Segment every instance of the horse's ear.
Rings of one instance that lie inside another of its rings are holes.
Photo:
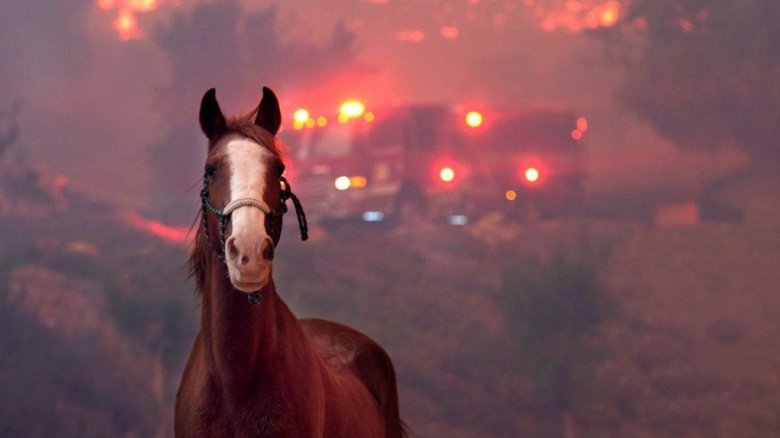
[[[255,122],[255,124],[265,129],[274,135],[276,135],[281,125],[281,113],[279,103],[277,98],[273,91],[267,87],[263,87],[263,96],[259,105]]]
[[[204,95],[201,102],[199,117],[201,128],[207,137],[212,140],[222,134],[227,130],[227,123],[217,101],[215,89],[211,87]]]

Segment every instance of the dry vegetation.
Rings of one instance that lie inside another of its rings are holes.
[[[334,233],[316,233],[311,242],[300,243],[289,229],[282,240],[275,274],[282,296],[302,316],[320,316],[352,324],[380,341],[396,361],[403,416],[419,436],[767,436],[780,429],[780,319],[780,269],[780,232],[777,179],[763,179],[759,191],[736,187],[722,195],[746,209],[746,221],[661,229],[646,224],[575,220],[520,226],[493,216],[463,228],[343,229]],[[110,219],[65,212],[36,220],[1,219],[0,249],[0,436],[131,436],[170,435],[172,396],[197,323],[197,300],[185,278],[184,253],[114,224]],[[545,312],[528,311],[541,302]]]

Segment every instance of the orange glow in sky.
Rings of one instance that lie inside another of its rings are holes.
[[[97,5],[101,10],[115,14],[115,18],[112,22],[112,26],[120,40],[125,41],[139,39],[143,37],[143,32],[139,26],[136,14],[153,12],[159,5],[157,0],[97,0]]]
[[[526,0],[523,2],[527,7],[531,8],[541,21],[541,27],[546,31],[550,32],[558,30],[563,30],[576,33],[583,30],[614,26],[621,19],[622,3],[616,0],[550,0],[546,1]]]
[[[119,12],[117,17],[113,24],[113,26],[119,37],[122,41],[126,41],[140,38],[142,35],[140,29],[138,28],[138,24],[134,14],[129,10],[124,9]]]

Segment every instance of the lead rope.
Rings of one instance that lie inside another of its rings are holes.
[[[212,206],[208,200],[209,195],[208,186],[211,176],[207,171],[204,175],[204,184],[200,194],[202,205],[202,222],[207,244],[211,247],[208,223],[208,213],[212,211],[220,220],[220,248],[215,250],[218,257],[223,263],[228,264],[224,253],[225,241],[225,232],[228,218],[235,209],[244,206],[252,206],[260,209],[268,216],[271,223],[278,217],[282,217],[287,211],[286,200],[291,199],[294,205],[302,241],[306,241],[308,237],[308,225],[302,205],[297,197],[291,190],[291,186],[285,177],[279,177],[284,186],[281,192],[281,206],[280,211],[271,210],[263,201],[250,198],[244,198],[232,201],[225,209],[221,210]],[[259,304],[261,296],[259,291],[248,293],[248,303],[253,306]],[[275,241],[275,247],[278,240],[278,236]]]
[[[283,204],[288,198],[292,200],[295,210],[298,222],[302,241],[306,241],[308,238],[308,226],[306,217],[301,203],[296,195],[292,191],[291,186],[285,177],[281,176],[280,179],[284,184],[284,188],[282,192]]]

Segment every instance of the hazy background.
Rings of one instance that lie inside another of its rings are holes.
[[[287,121],[295,108],[334,106],[346,98],[359,98],[371,107],[418,102],[568,110],[588,118],[586,187],[588,215],[529,226],[496,219],[464,229],[319,231],[303,246],[288,228],[278,268],[284,296],[297,311],[347,321],[380,340],[397,362],[403,415],[421,436],[519,436],[620,436],[765,436],[780,429],[780,361],[776,265],[780,260],[778,123],[780,119],[780,4],[770,0],[462,0],[209,1],[185,0],[9,0],[0,7],[0,282],[3,340],[0,349],[0,435],[170,435],[171,400],[198,320],[197,302],[186,279],[184,234],[198,209],[197,186],[206,146],[196,120],[202,92],[215,86],[225,113],[241,114],[257,104],[263,84],[277,91]],[[627,201],[652,213],[611,215]],[[45,411],[37,429],[24,427]],[[365,241],[382,253],[366,255]],[[389,249],[400,255],[396,261],[383,258]]]
[[[660,37],[639,28],[618,1],[381,1],[285,2],[114,0],[65,2],[11,1],[3,5],[0,79],[0,90],[5,102],[22,99],[19,127],[24,136],[23,153],[31,160],[52,163],[78,190],[151,212],[160,207],[167,215],[182,208],[166,209],[165,204],[187,196],[182,190],[195,180],[203,143],[194,121],[200,96],[214,85],[228,114],[246,111],[255,105],[262,85],[271,86],[281,96],[287,119],[298,106],[333,105],[348,97],[361,98],[374,107],[391,102],[437,102],[517,107],[551,107],[572,110],[591,119],[589,144],[592,190],[600,191],[629,186],[695,192],[709,177],[745,165],[747,158],[735,151],[731,138],[711,138],[705,154],[680,149],[657,134],[648,120],[620,103],[616,91],[644,80],[657,96],[667,89],[664,99],[686,99],[705,94],[704,83],[683,76],[688,68],[698,65],[707,71],[730,67],[731,54],[723,55],[722,66],[711,62],[702,50],[691,47],[686,65],[655,73],[644,67],[674,62],[673,53],[647,54],[654,58],[626,64],[619,59],[647,43],[629,43],[629,38],[690,38],[685,32],[668,26],[666,14],[688,14],[681,10],[653,12],[667,36]],[[700,42],[706,52],[720,53],[722,40],[735,38],[725,33]],[[672,116],[685,124],[693,114],[679,110]],[[729,17],[713,17],[702,26],[718,26]],[[735,10],[758,9],[762,2],[749,2]],[[641,97],[628,95],[629,104],[642,107]],[[748,50],[777,51],[771,43]],[[770,59],[774,54],[760,52],[749,56]]]

